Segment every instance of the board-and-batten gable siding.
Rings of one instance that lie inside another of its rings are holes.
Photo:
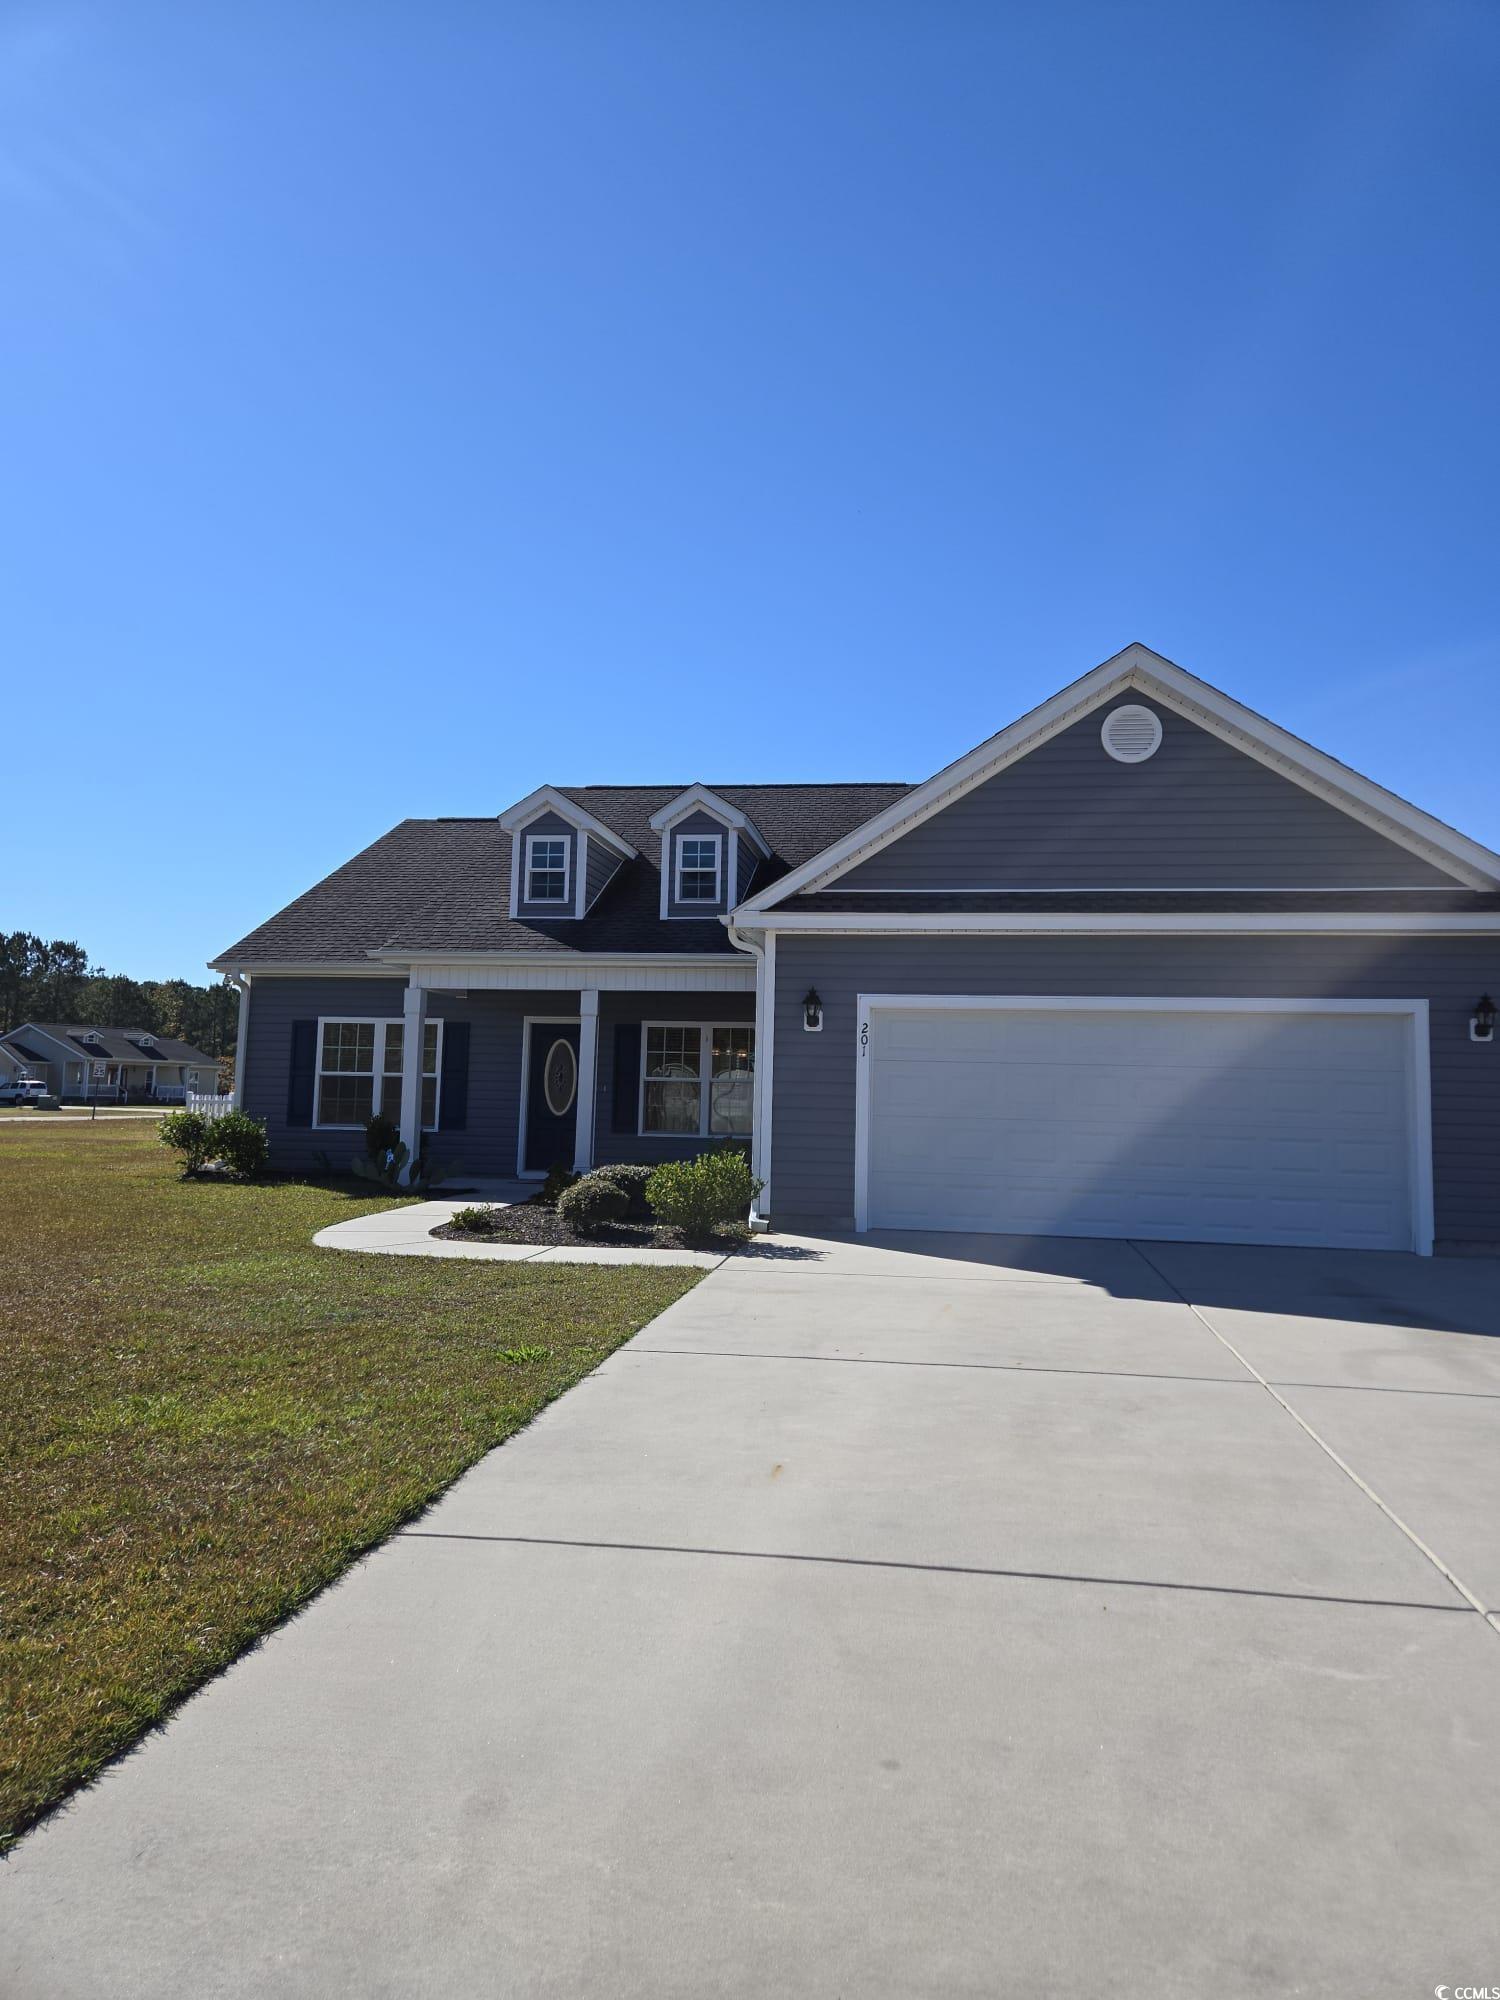
[[[713,1142],[702,1137],[676,1138],[640,1134],[636,1128],[639,1107],[627,1105],[632,1130],[615,1132],[615,1073],[616,1029],[623,1024],[681,1021],[715,1024],[755,1023],[755,995],[751,993],[601,993],[600,999],[594,1155],[596,1162],[654,1164],[666,1160],[695,1158]],[[631,1089],[639,1090],[639,1050],[632,1049]]]
[[[578,835],[575,827],[555,811],[547,810],[511,836],[518,848],[517,915],[532,915],[556,919],[571,917],[574,913],[578,851]],[[531,836],[562,836],[568,843],[568,893],[566,903],[528,901],[526,894],[528,879],[526,863],[527,843]],[[598,843],[590,841],[591,852]]]
[[[286,1123],[293,1022],[329,1017],[398,1019],[402,1017],[405,981],[362,978],[283,978],[262,974],[254,980],[247,1047],[244,1109],[266,1122],[272,1165],[289,1170],[311,1169],[315,1154],[325,1153],[339,1171],[359,1145],[359,1133]],[[428,1016],[470,1023],[466,1128],[433,1134],[437,1154],[476,1174],[510,1175],[515,1172],[523,1025],[525,1015],[577,1015],[577,992],[522,990],[458,995],[435,992],[428,995]]]
[[[1103,937],[1000,939],[928,936],[884,939],[820,938],[783,934],[777,941],[772,1210],[776,1225],[852,1227],[857,1004],[861,992],[1304,998],[1425,998],[1429,1001],[1435,1228],[1437,1244],[1500,1246],[1500,1046],[1475,1045],[1467,1034],[1476,997],[1500,984],[1500,940],[1261,936],[1253,938]],[[802,1029],[801,996],[814,985],[824,1002],[824,1031],[812,1036]]]
[[[725,876],[729,863],[729,843],[728,830],[721,821],[703,809],[696,809],[670,827],[669,851],[663,855],[663,865],[669,868],[667,884],[667,909],[670,916],[711,916],[725,909]],[[720,845],[720,898],[712,905],[699,902],[681,903],[676,898],[678,846],[682,838],[700,835],[718,836]]]
[[[1089,714],[828,884],[842,890],[1101,888],[1456,887],[1457,879],[1162,704],[1144,702],[1161,721],[1164,736],[1156,754],[1140,764],[1121,764],[1104,751],[1099,729],[1112,708],[1137,699],[1128,692]]]

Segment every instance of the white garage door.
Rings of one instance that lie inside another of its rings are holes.
[[[870,1007],[864,1128],[864,1226],[1404,1249],[1414,1245],[1410,1016],[1386,1013],[1151,1010]]]

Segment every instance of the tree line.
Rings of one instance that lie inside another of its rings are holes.
[[[0,935],[0,1034],[28,1021],[66,1023],[99,1027],[134,1028],[183,1039],[211,1056],[233,1054],[238,1014],[238,991],[226,980],[200,986],[180,979],[138,981],[91,964],[85,950],[75,941],[47,940],[24,931]]]

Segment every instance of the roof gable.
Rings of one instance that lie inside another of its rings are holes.
[[[1422,880],[1487,889],[1500,885],[1500,857],[1231,699],[1144,646],[1132,645],[1012,724],[810,860],[747,900],[736,915],[749,920],[804,890],[821,889],[844,878],[933,817],[1107,705],[1138,694],[1163,713],[1188,721],[1382,837],[1390,846],[1417,858],[1432,872]],[[1414,879],[1397,873],[1378,886]],[[1139,775],[1149,764],[1121,768]]]
[[[1110,700],[838,876],[841,891],[1086,891],[1454,888],[1452,876],[1165,705],[1141,701],[1138,705],[1159,718],[1162,738],[1156,750],[1142,761],[1118,762],[1104,747],[1100,725],[1122,705]]]

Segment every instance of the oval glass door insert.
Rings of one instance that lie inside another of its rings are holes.
[[[559,1037],[552,1045],[547,1054],[544,1070],[544,1095],[547,1108],[554,1116],[562,1117],[571,1109],[576,1095],[578,1070],[576,1055],[570,1042]]]

